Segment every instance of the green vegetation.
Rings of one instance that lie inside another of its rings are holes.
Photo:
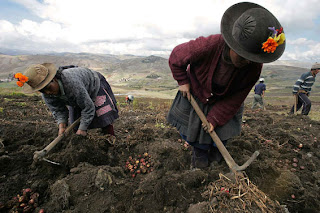
[[[27,103],[25,102],[16,102],[15,104],[18,106],[22,107],[27,106]]]
[[[166,125],[163,123],[159,123],[157,122],[155,126],[157,128],[163,128],[161,129],[166,128]]]
[[[153,103],[151,102],[149,102],[149,106],[146,108],[153,110],[154,110]]]
[[[310,119],[318,121],[320,121],[320,117],[319,106],[318,108],[317,106],[318,110],[311,109],[311,110],[308,116],[310,117]]]

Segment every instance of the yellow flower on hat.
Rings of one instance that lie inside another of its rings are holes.
[[[284,43],[285,39],[285,35],[286,34],[282,33],[277,36],[276,35],[274,39],[278,44],[279,45],[280,45]]]

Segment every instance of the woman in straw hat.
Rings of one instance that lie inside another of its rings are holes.
[[[81,116],[80,124],[77,129],[76,134],[85,136],[87,133],[87,129],[96,128],[101,128],[103,133],[114,135],[112,122],[118,118],[118,110],[116,104],[116,100],[110,86],[103,75],[87,68],[72,66],[67,66],[61,67],[57,70],[52,63],[45,63],[30,66],[25,72],[24,74],[18,73],[14,75],[18,80],[17,84],[22,87],[26,93],[41,92],[44,100],[46,104],[49,108],[57,122],[59,127],[59,134],[62,134],[66,128],[68,120],[71,123]]]
[[[168,121],[178,129],[183,139],[193,146],[192,159],[192,167],[204,168],[213,160],[221,161],[221,155],[208,133],[214,129],[224,144],[230,138],[240,133],[242,120],[243,102],[261,74],[262,64],[277,60],[283,54],[285,47],[285,38],[282,27],[278,21],[268,10],[257,4],[243,2],[234,5],[227,9],[222,18],[221,25],[221,34],[211,35],[207,37],[201,37],[179,45],[173,49],[169,59],[169,64],[174,78],[178,83],[179,89],[168,115]],[[200,107],[207,117],[210,126],[204,126],[190,104],[190,94],[192,94]]]

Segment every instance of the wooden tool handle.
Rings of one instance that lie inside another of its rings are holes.
[[[213,131],[209,133],[223,157],[228,165],[230,169],[232,169],[237,166],[237,165],[229,153],[220,139],[217,135],[215,131]],[[209,127],[209,123],[206,118],[206,117],[200,108],[195,100],[191,94],[191,98],[190,102],[193,107],[198,115],[202,122]]]
[[[44,157],[50,150],[56,146],[58,142],[59,142],[63,139],[65,135],[69,133],[69,131],[73,129],[77,124],[79,124],[81,117],[80,117],[69,126],[67,128],[64,133],[55,138],[54,140],[43,149],[40,151],[36,151],[33,158],[34,160],[38,160],[40,158]]]
[[[294,94],[294,114],[296,114],[297,110],[298,97],[297,93],[295,96]]]

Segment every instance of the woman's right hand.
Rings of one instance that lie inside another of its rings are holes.
[[[187,97],[190,102],[191,97],[190,88],[190,84],[183,84],[185,85],[180,85],[179,88],[180,92],[182,93],[183,97]]]
[[[65,132],[66,128],[66,124],[64,123],[60,123],[59,126],[59,131],[58,135],[60,136],[61,135]]]
[[[202,123],[202,128],[208,133],[209,133],[213,132],[214,128],[212,124],[209,122],[208,121],[209,126],[208,126],[204,123]]]

